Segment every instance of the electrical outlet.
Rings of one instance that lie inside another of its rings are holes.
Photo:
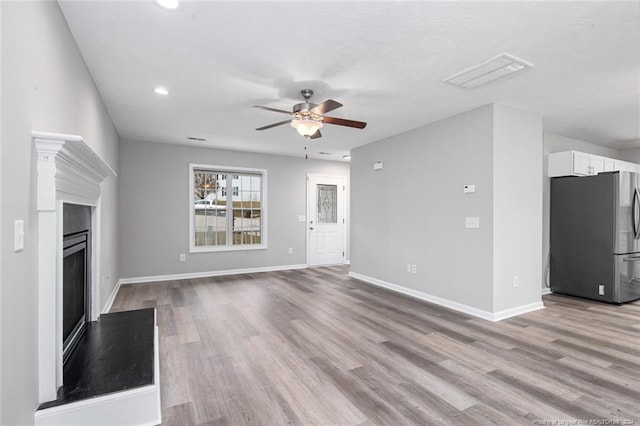
[[[410,273],[411,273],[412,267],[412,265],[411,264],[407,264],[407,272]]]
[[[513,278],[513,287],[516,288],[519,286],[518,276],[516,275],[514,275]]]
[[[417,265],[413,264],[411,266],[411,273],[416,274],[417,270],[416,266]]]
[[[293,248],[288,248],[288,255],[292,255],[293,253]]]
[[[599,285],[598,287],[598,291],[599,295],[604,296],[605,294],[605,286],[603,285]]]
[[[186,255],[183,253],[182,252],[179,256],[180,263],[181,262],[185,262],[186,260]]]

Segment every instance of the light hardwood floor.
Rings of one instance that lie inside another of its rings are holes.
[[[122,286],[111,311],[157,307],[159,327],[163,425],[273,425],[296,424],[304,425],[505,424],[563,424],[543,421],[568,420],[613,420],[622,424],[640,423],[640,302],[617,306],[553,295],[543,297],[546,309],[498,322],[492,323],[349,279],[343,266]]]

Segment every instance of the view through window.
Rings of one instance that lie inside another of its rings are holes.
[[[264,247],[264,190],[266,170],[231,169],[212,166],[201,166],[191,165],[192,194],[191,221],[192,250],[199,251],[255,247]]]

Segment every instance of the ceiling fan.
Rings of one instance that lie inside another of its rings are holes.
[[[325,124],[332,124],[362,129],[366,127],[367,123],[363,122],[333,117],[324,116],[324,114],[343,106],[340,102],[330,99],[318,105],[308,102],[313,94],[313,90],[309,89],[304,89],[300,91],[305,101],[293,106],[292,112],[264,106],[253,106],[256,108],[287,114],[294,118],[261,127],[255,129],[260,131],[283,125],[288,123],[297,130],[299,134],[308,138],[313,139],[321,137],[320,129]]]

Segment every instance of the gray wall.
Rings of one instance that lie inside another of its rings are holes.
[[[306,264],[306,225],[297,221],[299,215],[306,215],[306,173],[349,176],[349,164],[289,157],[200,148],[139,141],[122,141],[120,155],[120,261],[122,278],[134,278],[191,273]],[[190,196],[188,191],[189,177],[188,163],[193,163],[266,169],[268,178],[267,201],[268,249],[224,252],[189,253],[188,231]],[[186,253],[186,262],[179,262],[179,253]],[[289,247],[293,248],[293,256],[286,253]]]
[[[640,147],[638,148],[632,148],[624,149],[619,151],[620,155],[620,159],[636,163],[640,163]],[[640,141],[638,141],[637,144],[640,145]]]
[[[541,199],[542,123],[541,118],[500,106],[488,105],[352,151],[352,247],[351,272],[492,313],[540,301]],[[480,217],[480,229],[465,229],[465,219],[468,215]],[[463,184],[476,184],[476,194],[463,194]],[[417,274],[406,273],[406,263],[417,264]],[[384,170],[372,171],[372,163],[383,161]],[[520,288],[513,289],[512,275],[520,276]],[[516,249],[525,254],[521,258],[516,255]]]
[[[548,281],[548,268],[550,236],[550,180],[548,177],[548,154],[551,153],[573,150],[616,159],[626,159],[615,149],[557,135],[546,133],[544,135],[543,160],[543,225],[542,262],[542,289],[546,288]],[[630,158],[626,161],[633,161]]]
[[[2,411],[1,424],[31,424],[37,404],[37,332],[38,299],[37,294],[37,215],[35,199],[35,159],[31,134],[32,130],[81,135],[96,152],[117,171],[118,149],[118,137],[64,19],[57,2],[2,2],[1,25],[1,122],[0,180],[1,184],[1,273],[2,290],[1,307],[1,357],[0,372],[2,379],[0,387]],[[103,274],[109,277],[101,291],[103,303],[115,285],[113,278],[118,276],[117,250],[117,179],[110,179],[103,185],[102,236],[102,252]],[[16,218],[25,220],[25,247],[22,252],[13,253],[13,222]]]
[[[493,206],[492,185],[493,145],[492,106],[486,106],[352,151],[351,170],[352,195],[351,200],[352,223],[351,232],[351,271],[360,274],[486,311],[492,310],[492,262]],[[480,228],[471,230],[464,227],[466,216],[480,216]],[[463,184],[475,184],[477,193],[473,194],[462,194]],[[406,263],[417,264],[417,274],[406,273]],[[383,161],[384,170],[372,171],[372,163]]]
[[[541,117],[536,116],[499,105],[494,106],[494,165],[493,169],[494,213],[493,267],[494,293],[493,313],[540,301],[539,283],[542,275],[540,268],[542,262],[541,247],[542,218],[540,214],[542,206],[542,187],[540,180],[542,173],[543,124]],[[513,276],[518,276],[518,288],[513,288]]]

